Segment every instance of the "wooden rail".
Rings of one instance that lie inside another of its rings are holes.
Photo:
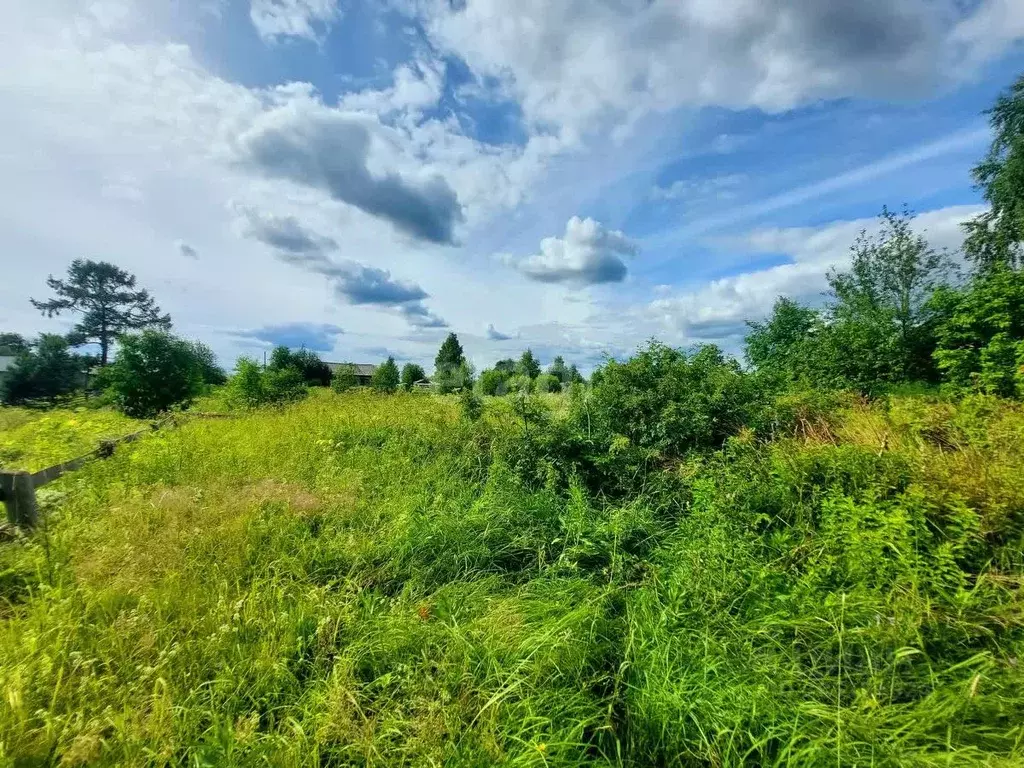
[[[179,416],[170,416],[158,422],[152,423],[149,428],[117,438],[102,441],[94,451],[70,460],[35,472],[0,470],[0,499],[6,507],[9,525],[27,528],[33,528],[38,522],[38,507],[36,501],[35,490],[57,479],[67,473],[78,469],[90,461],[107,458],[112,455],[116,446],[125,443],[130,443],[167,425],[176,425]],[[216,414],[194,413],[186,415],[203,418],[229,418],[233,414]]]

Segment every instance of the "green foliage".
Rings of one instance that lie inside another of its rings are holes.
[[[1004,396],[1024,396],[1020,357],[1024,348],[1024,273],[996,266],[957,289],[947,288],[937,292],[931,302],[931,308],[939,319],[936,325],[937,346],[933,356],[945,380],[952,389],[964,391],[976,388],[983,391]]]
[[[816,338],[823,330],[818,312],[785,297],[779,297],[774,304],[770,317],[764,322],[748,322],[749,331],[745,340],[745,354],[747,361],[759,371],[785,382],[793,382],[812,379],[816,374],[815,369],[821,362],[817,357],[815,348]]]
[[[398,368],[393,357],[389,357],[384,363],[378,366],[375,370],[371,380],[371,385],[375,391],[383,393],[393,393],[397,391],[400,383],[400,376]]]
[[[442,395],[473,387],[474,382],[473,367],[464,360],[459,365],[443,369],[436,374],[432,380],[435,390]]]
[[[483,401],[473,392],[472,388],[464,388],[460,394],[460,406],[462,417],[474,423],[481,418],[483,412]]]
[[[435,372],[432,381],[439,392],[443,394],[453,391],[460,386],[464,386],[459,372],[467,363],[462,347],[456,334],[453,332],[448,334],[441,346],[435,359]]]
[[[203,391],[205,363],[197,356],[195,345],[163,331],[146,330],[137,334],[125,334],[118,338],[119,348],[115,361],[101,372],[100,384],[108,392],[117,408],[131,418],[149,418],[176,407],[186,407]]]
[[[0,412],[0,469],[35,472],[50,466],[74,459],[95,450],[104,441],[122,436],[140,430],[140,423],[110,409],[60,408],[2,408]]]
[[[358,382],[356,375],[356,369],[354,365],[350,363],[342,363],[335,371],[331,380],[331,388],[336,392],[343,392],[348,390],[357,386]]]
[[[528,394],[535,391],[535,381],[525,374],[516,374],[507,380],[506,388],[509,393],[523,393]]]
[[[307,392],[305,381],[299,369],[293,366],[263,369],[254,359],[242,357],[237,360],[234,374],[228,382],[228,400],[234,406],[244,408],[252,408],[295,401],[305,396]]]
[[[68,351],[68,343],[63,337],[51,334],[42,334],[34,345],[22,350],[17,356],[14,363],[0,382],[0,403],[17,404],[33,400],[52,400],[82,387],[85,381],[85,362],[83,358]]]
[[[511,376],[506,370],[495,368],[490,368],[481,372],[478,380],[478,384],[481,394],[486,395],[495,396],[504,395],[508,390],[508,382]]]
[[[19,334],[8,332],[0,332],[0,355],[16,355],[30,351],[29,341]]]
[[[98,343],[101,349],[101,365],[107,365],[111,348],[116,338],[125,332],[149,328],[167,331],[171,326],[170,315],[160,313],[160,309],[147,291],[136,289],[136,277],[111,263],[77,259],[71,263],[66,281],[49,276],[46,284],[57,296],[45,301],[31,300],[33,305],[49,318],[69,311],[81,315],[68,338],[72,345]]]
[[[586,423],[588,438],[608,452],[635,449],[678,457],[691,449],[717,447],[747,424],[760,411],[762,395],[754,379],[740,370],[738,363],[727,358],[713,345],[702,346],[692,355],[652,341],[626,362],[610,361],[602,367],[584,407],[574,403],[574,419],[581,425]]]
[[[982,270],[1000,267],[1016,270],[1024,267],[1024,74],[1014,82],[1007,92],[999,96],[993,108],[988,112],[994,136],[988,155],[973,169],[972,174],[989,208],[964,226],[967,235],[964,245],[965,254]]]
[[[415,382],[426,379],[426,374],[422,366],[414,363],[406,363],[403,367],[401,373],[401,381],[403,388],[407,391],[411,391]]]
[[[219,386],[227,383],[227,373],[218,365],[216,356],[210,347],[198,341],[190,341],[189,345],[201,372],[201,377],[204,383],[211,386]]]
[[[539,375],[535,381],[535,388],[538,393],[556,393],[561,391],[562,387],[560,379],[554,374],[547,373]]]
[[[540,365],[534,356],[531,349],[527,349],[522,354],[514,369],[516,374],[528,377],[531,379],[536,379],[540,373]]]
[[[516,361],[510,358],[501,360],[494,364],[494,369],[503,373],[510,378],[516,371]]]
[[[330,367],[314,352],[304,348],[294,352],[285,346],[277,346],[272,352],[268,369],[278,371],[293,367],[298,370],[304,382],[311,386],[330,386],[332,378]]]

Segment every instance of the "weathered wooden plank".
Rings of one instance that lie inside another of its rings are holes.
[[[32,478],[31,474],[27,472],[6,472],[0,472],[0,491],[7,510],[8,520],[12,525],[26,527],[34,527],[38,520],[38,514]]]

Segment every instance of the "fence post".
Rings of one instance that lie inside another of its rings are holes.
[[[38,517],[34,485],[31,473],[22,471],[15,472],[0,472],[0,491],[7,509],[8,520],[12,525],[30,528],[36,525]]]

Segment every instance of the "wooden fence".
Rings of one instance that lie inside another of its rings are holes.
[[[38,509],[35,490],[57,479],[67,473],[78,469],[88,462],[109,457],[117,445],[132,442],[167,425],[175,426],[182,417],[178,414],[153,423],[148,428],[117,438],[102,441],[94,451],[70,460],[35,472],[0,470],[0,499],[6,507],[9,525],[30,528],[38,524]],[[203,418],[229,418],[231,414],[194,413],[186,415]]]

